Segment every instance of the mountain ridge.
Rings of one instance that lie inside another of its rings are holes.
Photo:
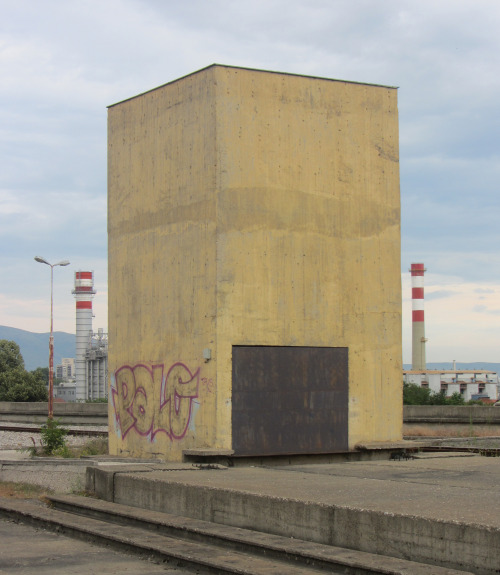
[[[24,361],[26,370],[31,371],[39,367],[48,367],[49,361],[49,332],[43,333],[32,332],[16,328],[5,326],[0,326],[0,340],[3,339],[13,341],[19,345]],[[76,335],[57,331],[54,334],[54,366],[61,364],[62,358],[75,358],[75,353]]]

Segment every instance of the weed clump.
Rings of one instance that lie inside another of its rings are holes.
[[[49,417],[46,424],[41,427],[41,441],[44,452],[47,455],[55,455],[57,451],[62,450],[63,452],[66,445],[66,436],[68,432],[65,428],[62,427],[60,421]]]
[[[99,437],[91,440],[84,444],[80,452],[80,457],[86,457],[102,455],[108,455],[108,441],[107,437]]]

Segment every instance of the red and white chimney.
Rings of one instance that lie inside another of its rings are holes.
[[[89,342],[92,335],[92,300],[95,294],[93,272],[83,271],[75,272],[75,281],[73,293],[76,301],[76,350],[75,367],[76,389],[76,399],[85,400],[87,397],[86,372],[86,353]]]
[[[410,268],[412,284],[412,370],[426,370],[426,364],[425,345],[427,340],[425,336],[424,307],[424,274],[426,270],[423,263],[412,263]]]

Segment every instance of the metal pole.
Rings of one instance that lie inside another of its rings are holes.
[[[53,420],[53,377],[54,371],[53,362],[54,348],[53,325],[53,268],[56,266],[66,266],[70,264],[69,260],[64,260],[55,264],[51,264],[44,258],[40,256],[35,256],[35,261],[48,265],[51,269],[51,297],[50,320],[49,352],[49,379],[48,402],[48,418]]]
[[[53,335],[53,267],[55,266],[49,264],[51,269],[51,317],[50,326],[49,349],[49,379],[48,402],[48,418],[51,419],[53,418],[53,375],[54,371],[53,364],[54,340]]]

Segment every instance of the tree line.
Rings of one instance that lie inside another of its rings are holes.
[[[19,347],[14,341],[4,340],[0,340],[0,401],[17,402],[43,402],[48,400],[48,393],[47,389],[48,379],[48,368],[38,368],[32,371],[27,371],[25,368],[24,360]]]

